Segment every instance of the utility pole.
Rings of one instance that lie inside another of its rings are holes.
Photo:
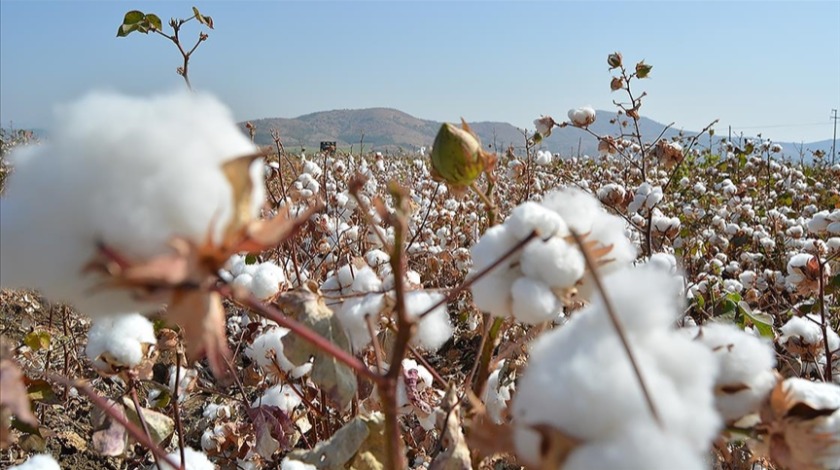
[[[832,114],[831,118],[834,122],[833,142],[831,149],[831,165],[833,166],[835,162],[836,151],[837,133],[837,124],[838,118],[837,109],[832,109]]]

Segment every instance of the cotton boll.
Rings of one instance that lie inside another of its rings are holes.
[[[558,316],[562,312],[562,308],[557,298],[547,285],[539,281],[524,277],[520,277],[514,282],[511,290],[513,303],[512,304],[512,311],[515,318],[522,322],[530,324],[536,324],[552,320]]]
[[[505,225],[512,233],[516,239],[521,240],[526,238],[531,232],[536,231],[538,235],[543,238],[551,236],[565,236],[568,232],[568,228],[564,220],[560,215],[538,203],[532,201],[528,201],[514,208],[509,218],[505,221]]]
[[[167,457],[176,463],[182,464],[185,470],[215,470],[216,466],[212,463],[204,453],[188,447],[184,448],[184,460],[182,463],[180,451],[176,451],[167,455]],[[158,462],[161,470],[176,470],[164,461]],[[157,470],[157,468],[154,464],[146,468],[149,470]]]
[[[372,340],[370,331],[368,327],[368,322],[367,317],[371,317],[372,330],[374,335],[378,334],[379,326],[378,315],[385,307],[385,296],[381,294],[369,294],[363,297],[355,297],[346,299],[340,309],[336,312],[336,316],[347,334],[351,342],[354,351],[358,352],[363,350]]]
[[[508,316],[512,315],[512,304],[513,300],[511,291],[513,284],[519,276],[517,272],[511,269],[507,269],[503,271],[494,271],[489,274],[482,277],[474,282],[470,288],[472,292],[475,306],[480,310],[495,316],[500,317]]]
[[[583,276],[585,269],[585,261],[580,251],[561,238],[553,237],[545,242],[538,240],[533,241],[524,248],[522,253],[520,263],[523,273],[530,278],[541,281],[551,287],[564,288],[571,288]]]
[[[302,403],[301,392],[297,385],[293,386],[288,384],[281,385],[277,384],[267,389],[262,396],[254,401],[251,405],[252,409],[262,406],[274,406],[279,408],[288,415]]]
[[[158,301],[145,303],[123,290],[91,289],[104,279],[99,275],[82,271],[84,266],[95,256],[99,242],[132,261],[172,252],[168,242],[177,235],[200,244],[209,239],[218,242],[234,211],[231,188],[220,165],[235,158],[254,153],[257,149],[239,130],[228,109],[208,95],[183,92],[146,98],[129,97],[110,93],[96,93],[62,109],[48,143],[15,151],[10,157],[15,168],[0,202],[3,223],[0,227],[0,269],[3,286],[36,288],[49,298],[74,304],[81,312],[95,317],[129,311],[152,312],[162,307]],[[255,218],[265,197],[261,162],[256,162],[250,167],[253,190],[249,210]]]
[[[259,367],[268,372],[272,372],[278,367],[284,371],[290,373],[294,378],[298,378],[308,373],[311,369],[312,365],[308,363],[297,366],[288,360],[284,354],[284,347],[282,339],[289,332],[286,328],[278,327],[271,327],[255,338],[252,345],[245,349],[245,353],[248,358],[257,363]]]
[[[744,416],[758,411],[759,407],[776,382],[774,369],[775,363],[775,352],[769,342],[747,333],[730,324],[712,323],[699,328],[688,329],[684,332],[706,346],[713,352],[720,366],[716,382],[716,407],[726,422],[734,422]]]
[[[280,470],[317,470],[316,466],[304,463],[296,460],[291,460],[288,456],[281,461]]]
[[[504,365],[504,361],[500,361],[498,365],[488,378],[482,397],[484,403],[489,417],[496,424],[503,424],[504,420],[502,414],[508,408],[508,402],[511,398],[511,393],[515,388],[515,383],[512,382],[505,385],[500,384],[500,374],[501,370]]]
[[[284,273],[281,267],[271,262],[266,262],[259,264],[252,278],[250,285],[250,289],[254,296],[260,299],[268,299],[274,296],[280,292],[280,286],[286,282]]]
[[[517,241],[512,231],[505,225],[497,225],[490,228],[483,234],[479,240],[470,250],[474,265],[474,270],[479,271],[489,266],[495,262],[503,255],[508,252],[516,245]]]
[[[437,351],[452,335],[453,331],[446,308],[445,303],[420,319],[415,336],[411,339],[415,345],[430,351]],[[412,291],[405,294],[405,302],[406,312],[410,318],[416,318],[437,303],[445,298],[442,294],[423,291]]]
[[[362,293],[380,291],[382,288],[382,282],[375,272],[368,266],[364,266],[355,272],[355,278],[350,288],[355,292]]]
[[[145,317],[136,313],[118,316],[96,318],[88,334],[88,341],[85,352],[92,362],[94,367],[103,372],[114,372],[116,368],[132,368],[138,366],[146,358],[149,348],[157,343],[153,324]]]
[[[797,354],[801,354],[807,350],[809,355],[817,356],[824,352],[823,341],[823,337],[821,325],[821,318],[819,314],[809,314],[802,317],[793,317],[784,324],[781,328],[781,336],[778,342],[783,345],[788,349]],[[829,351],[834,351],[840,348],[840,336],[830,327],[826,329]]]
[[[39,454],[32,456],[24,462],[18,465],[10,467],[8,470],[61,470],[61,468],[56,460],[49,454]]]
[[[581,446],[569,455],[563,466],[564,470],[619,469],[626,470],[702,470],[708,468],[700,453],[693,450],[677,436],[664,431],[655,425],[638,423],[631,426],[626,431],[615,438]]]

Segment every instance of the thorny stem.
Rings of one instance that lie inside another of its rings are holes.
[[[576,231],[570,229],[570,233],[578,246],[584,258],[587,268],[590,272],[597,289],[603,300],[606,311],[618,335],[637,378],[641,389],[653,418],[661,428],[663,424],[647,387],[636,359],[631,348],[625,331],[619,320],[611,302],[596,270],[596,266],[581,237]]]
[[[166,454],[164,450],[154,443],[141,429],[114,410],[114,406],[99,395],[90,387],[86,381],[78,380],[73,381],[67,378],[54,374],[49,374],[50,380],[60,383],[68,387],[74,387],[88,397],[93,404],[104,412],[112,419],[125,428],[126,432],[134,439],[152,452],[155,457],[166,463],[174,469],[185,470],[184,466],[176,462]]]

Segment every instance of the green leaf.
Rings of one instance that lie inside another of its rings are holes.
[[[44,350],[48,350],[50,345],[51,340],[51,336],[48,332],[44,331],[34,331],[27,334],[24,338],[24,344],[34,351]]]
[[[700,294],[698,293],[695,298],[697,305],[701,310],[704,309],[705,305],[705,301],[704,297]]]
[[[245,257],[245,264],[247,265],[251,265],[256,264],[258,260],[256,255],[254,254],[247,254]]]
[[[128,25],[135,24],[141,22],[145,19],[146,15],[142,12],[137,10],[133,10],[126,13],[124,18],[123,25]]]
[[[138,30],[138,26],[137,24],[133,24],[129,25],[123,24],[118,28],[117,37],[125,37],[129,35],[131,33]]]
[[[148,23],[150,29],[161,31],[162,29],[162,22],[160,18],[154,14],[147,14],[145,18],[146,23]]]
[[[773,317],[766,313],[756,313],[752,311],[749,305],[742,300],[738,305],[741,311],[763,337],[774,339],[775,335],[773,328]]]

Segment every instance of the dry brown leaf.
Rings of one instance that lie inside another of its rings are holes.
[[[0,340],[0,420],[0,448],[5,448],[10,442],[7,416],[3,416],[8,412],[24,423],[34,427],[38,427],[38,421],[31,409],[26,387],[23,381],[23,375],[14,361],[10,350],[4,340]]]
[[[206,291],[194,290],[190,291],[176,291],[172,301],[167,310],[167,316],[169,320],[182,326],[187,355],[189,360],[196,360],[206,354],[211,369],[215,377],[224,382],[230,378],[227,363],[231,355],[225,335],[225,313],[220,294]]]
[[[251,210],[251,206],[253,187],[253,181],[250,174],[250,170],[251,166],[255,160],[264,156],[264,152],[260,152],[231,160],[222,164],[222,171],[230,184],[233,200],[233,213],[224,234],[224,240],[230,240],[242,231],[242,230],[252,219]]]

